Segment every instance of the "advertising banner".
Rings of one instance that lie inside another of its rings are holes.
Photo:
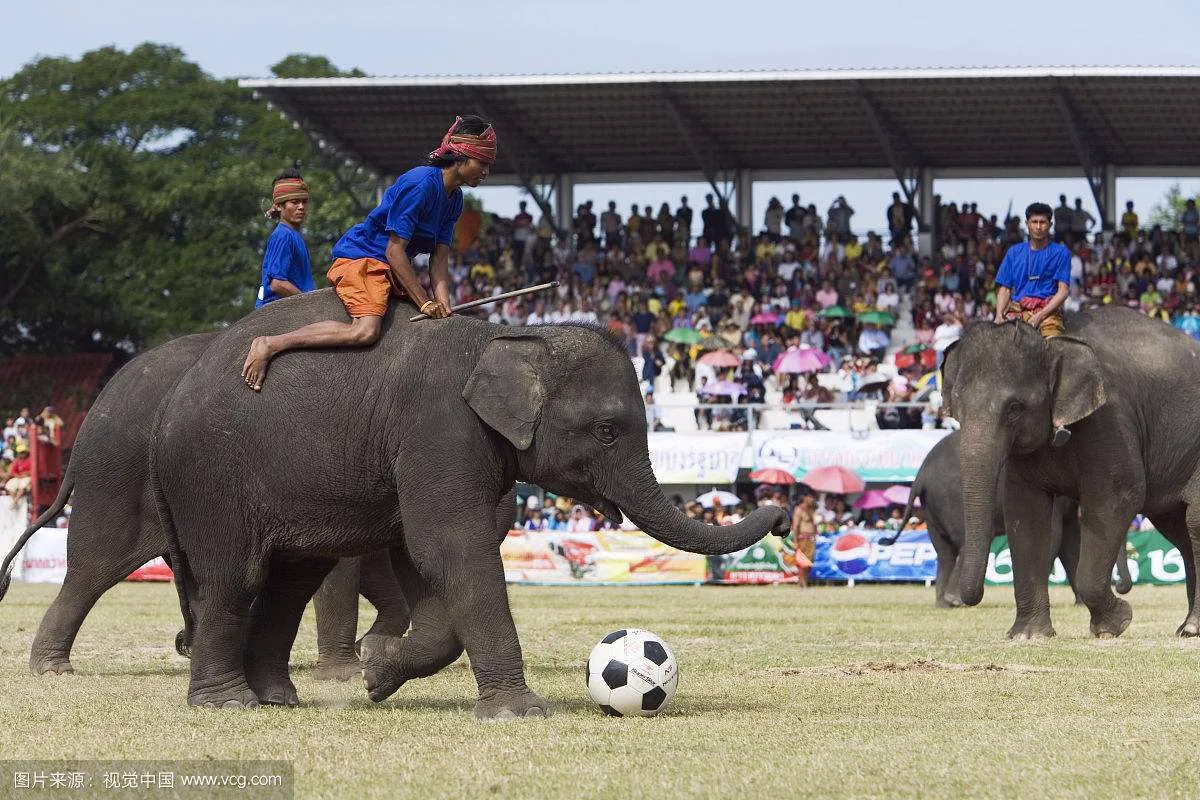
[[[26,544],[20,557],[22,564],[22,581],[34,583],[62,583],[65,579],[67,564],[67,528],[43,528],[33,535]]]
[[[724,432],[677,433],[652,432],[648,434],[649,453],[656,478],[660,484],[732,484],[736,478],[748,437],[747,433]]]
[[[925,529],[904,531],[893,545],[884,546],[878,540],[893,535],[890,531],[852,529],[848,531],[817,536],[811,578],[834,581],[924,581],[934,579],[936,575],[937,555]]]
[[[753,469],[778,468],[797,474],[822,466],[839,465],[855,471],[866,482],[901,482],[912,481],[925,457],[937,442],[951,431],[947,430],[872,430],[862,439],[847,431],[760,431],[751,434]]]
[[[1134,584],[1170,585],[1185,582],[1185,565],[1179,550],[1155,530],[1129,532],[1126,542],[1126,556],[1131,578]],[[993,541],[986,572],[986,583],[993,585],[1011,585],[1013,581],[1011,557],[1006,537],[998,537]],[[1049,582],[1054,585],[1065,585],[1067,581],[1066,571],[1056,558]],[[1116,567],[1112,578],[1116,579]]]
[[[501,545],[501,553],[507,582],[520,584],[563,585],[698,584],[706,580],[706,560],[704,556],[675,550],[639,531],[605,531],[576,533],[561,531],[536,531],[512,530]]]
[[[709,582],[719,584],[766,584],[799,582],[792,547],[783,538],[773,535],[750,547],[729,555],[708,557],[709,573]]]

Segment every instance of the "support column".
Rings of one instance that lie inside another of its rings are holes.
[[[749,237],[753,239],[755,230],[753,216],[752,192],[753,182],[753,175],[750,170],[740,169],[735,172],[735,215],[738,227],[748,232]]]
[[[557,176],[555,182],[554,198],[555,208],[555,223],[560,231],[564,232],[569,242],[573,231],[573,225],[575,204],[574,179],[572,175],[564,173]]]
[[[1115,231],[1118,218],[1118,203],[1116,191],[1116,171],[1113,165],[1107,163],[1101,167],[1103,205],[1102,214],[1102,224],[1104,233],[1110,233]]]
[[[918,172],[917,200],[918,206],[918,225],[917,246],[919,254],[923,256],[931,256],[934,248],[933,238],[936,210],[934,206],[934,182],[932,169],[928,167],[921,167]]]

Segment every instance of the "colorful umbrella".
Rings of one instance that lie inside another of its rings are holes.
[[[884,491],[878,490],[871,490],[863,493],[853,504],[853,508],[868,509],[884,508],[892,505],[892,501],[889,500]]]
[[[710,395],[727,395],[735,398],[742,394],[746,394],[746,388],[743,384],[730,381],[716,381],[718,382],[707,384],[701,388],[700,393]]]
[[[767,484],[784,485],[789,485],[797,483],[795,477],[786,471],[778,468],[765,468],[750,472],[749,477],[751,481]]]
[[[755,325],[763,324],[766,325],[776,325],[779,321],[779,317],[775,314],[768,312],[760,312],[749,319],[750,324]]]
[[[911,487],[898,484],[889,487],[882,493],[892,504],[903,505],[908,503],[911,491]]]
[[[738,505],[742,502],[740,498],[731,492],[714,489],[696,497],[696,502],[698,502],[705,508],[711,508],[717,502],[724,507],[733,507]]]
[[[846,318],[854,316],[851,311],[843,307],[835,305],[821,310],[818,315],[825,318]]]
[[[663,338],[672,342],[691,345],[700,343],[704,336],[698,331],[692,328],[673,328],[665,334]]]
[[[804,484],[817,491],[835,494],[851,494],[863,491],[865,484],[852,470],[836,465],[832,465],[814,469],[807,472],[800,479],[800,483]]]
[[[895,324],[895,320],[891,315],[886,312],[875,310],[869,310],[858,315],[857,320],[862,323],[869,323],[884,326],[891,326]]]
[[[731,352],[727,350],[715,350],[700,357],[699,362],[700,363],[715,367],[737,367],[740,363],[739,358]]]
[[[831,362],[828,356],[822,351],[815,348],[803,348],[789,349],[777,358],[774,365],[774,373],[797,374],[819,371],[829,366]]]

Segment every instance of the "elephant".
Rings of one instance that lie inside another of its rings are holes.
[[[0,566],[0,599],[8,587],[10,566],[21,548],[36,531],[58,515],[70,499],[73,508],[68,539],[68,567],[63,586],[45,614],[31,647],[30,668],[36,674],[71,674],[70,650],[83,621],[99,597],[138,567],[156,557],[167,556],[166,539],[150,493],[147,459],[153,416],[160,401],[217,335],[209,333],[180,337],[136,357],[115,374],[94,403],[77,436],[60,491],[53,504],[26,529]],[[403,631],[408,625],[407,607],[386,551],[379,558],[349,559],[332,574],[317,596],[318,658],[315,678],[345,679],[361,672],[354,644],[359,589],[379,611],[372,633]],[[182,634],[175,639],[178,652],[187,656],[189,645]]]
[[[946,608],[962,606],[962,602],[957,583],[962,548],[965,538],[960,462],[958,448],[960,434],[956,431],[944,437],[927,454],[912,484],[909,500],[902,518],[906,520],[911,517],[915,501],[919,498],[931,542],[939,557],[935,584],[935,606]],[[1079,526],[1078,505],[1070,498],[1056,497],[1051,522],[1051,551],[1060,558],[1069,580],[1073,583],[1078,554]],[[1118,574],[1117,592],[1123,594],[1130,592],[1132,583],[1126,559],[1118,557],[1116,563]],[[995,536],[1003,535],[1005,528],[1003,499],[997,496],[992,529]],[[893,539],[881,539],[881,544],[894,543]]]
[[[359,348],[296,350],[276,357],[261,393],[248,390],[239,374],[252,339],[346,314],[333,290],[322,290],[271,303],[224,330],[164,400],[156,415],[150,475],[176,571],[182,604],[195,608],[193,645],[187,703],[207,707],[251,707],[291,693],[286,661],[304,605],[338,558],[389,547],[411,613],[413,629],[406,635],[363,639],[364,679],[372,701],[384,700],[408,680],[433,674],[467,652],[478,690],[474,715],[486,719],[549,715],[551,705],[528,687],[498,551],[503,535],[497,513],[519,479],[574,498],[619,522],[623,511],[653,537],[684,551],[725,554],[789,530],[787,514],[777,507],[758,509],[736,525],[718,528],[688,518],[668,501],[654,477],[648,450],[644,403],[628,351],[601,328],[580,324],[510,327],[463,315],[412,322],[413,306],[394,298],[376,344]],[[255,596],[265,599],[257,614],[246,616]]]
[[[1123,545],[1129,522],[1139,512],[1146,514],[1184,558],[1189,611],[1177,634],[1190,637],[1200,633],[1195,598],[1194,536],[1200,528],[1200,427],[1191,424],[1200,400],[1200,382],[1189,380],[1200,363],[1200,343],[1170,326],[1127,309],[1111,307],[1065,314],[1065,335],[1047,339],[1022,322],[974,323],[945,355],[943,373],[948,411],[962,426],[959,447],[966,526],[960,581],[963,601],[970,606],[980,602],[999,482],[1003,475],[1006,526],[1013,558],[1017,612],[1010,636],[1053,636],[1045,576],[1051,560],[1050,519],[1055,494],[1077,499],[1082,510],[1079,556],[1074,588],[1090,611],[1090,631],[1100,638],[1120,635],[1133,617],[1129,604],[1113,595],[1109,586],[1110,569]],[[1066,442],[1053,447],[1054,432],[1062,427],[1071,433]]]

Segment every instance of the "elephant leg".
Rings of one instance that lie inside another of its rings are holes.
[[[1115,595],[1112,590],[1112,570],[1119,552],[1123,552],[1123,544],[1130,521],[1143,502],[1141,497],[1114,489],[1103,496],[1098,494],[1080,498],[1082,510],[1079,555],[1074,584],[1075,590],[1091,613],[1090,631],[1098,638],[1118,637],[1128,626],[1133,617],[1130,604]]]
[[[1196,581],[1195,572],[1191,565],[1195,550],[1192,546],[1184,510],[1180,509],[1169,513],[1152,515],[1151,520],[1157,530],[1172,544],[1178,549],[1185,566],[1185,579],[1188,603],[1188,613],[1183,623],[1177,628],[1176,636],[1191,636],[1184,630],[1196,615],[1195,588]]]
[[[479,691],[474,713],[480,720],[549,715],[549,703],[529,689],[525,680],[520,644],[510,610],[499,547],[479,547],[478,535],[497,527],[493,506],[480,510],[469,507],[450,511],[443,508],[424,510],[404,519],[407,549],[415,567],[441,600],[448,613],[452,629],[468,653]]]
[[[303,613],[308,602],[337,563],[334,558],[297,561],[274,557],[271,562],[266,584],[252,605],[245,648],[244,665],[247,682],[261,703],[274,705],[295,706],[299,704],[297,693],[289,675],[289,658]]]
[[[1195,476],[1185,491],[1186,510],[1185,515],[1186,526],[1188,535],[1186,541],[1190,551],[1190,556],[1181,547],[1181,554],[1184,558],[1185,571],[1189,585],[1189,614],[1177,630],[1177,636],[1192,637],[1200,636],[1200,610],[1195,601],[1195,578],[1200,568],[1200,476]]]
[[[1055,636],[1050,616],[1048,582],[1052,561],[1050,528],[1053,497],[1042,490],[1010,478],[1006,486],[1006,526],[1012,561],[1016,607],[1016,619],[1006,635],[1012,639],[1029,639]]]
[[[363,637],[361,648],[364,681],[370,698],[377,703],[390,696],[409,680],[430,676],[452,663],[463,653],[463,647],[450,624],[450,614],[444,603],[421,575],[401,548],[394,548],[391,559],[398,584],[402,587],[407,609],[411,609],[411,630],[405,635],[371,632]]]
[[[1054,500],[1053,523],[1056,529],[1054,551],[1062,564],[1075,598],[1074,605],[1083,605],[1083,601],[1076,590],[1076,576],[1078,568],[1081,533],[1077,504],[1067,498],[1059,497]]]
[[[927,522],[929,537],[937,555],[937,567],[935,581],[935,607],[949,608],[963,605],[955,581],[958,554],[936,522],[931,517]]]
[[[347,680],[361,673],[361,665],[355,650],[358,620],[358,600],[362,569],[362,557],[342,558],[325,578],[313,598],[316,619],[318,659],[313,678],[320,680]]]
[[[165,546],[159,538],[130,551],[116,551],[107,547],[83,547],[78,545],[95,538],[86,535],[86,526],[73,521],[68,543],[68,569],[60,591],[45,613],[32,645],[29,664],[34,674],[73,674],[70,653],[75,639],[88,613],[103,594],[128,576],[132,571],[161,554]]]
[[[361,557],[361,574],[359,591],[377,610],[376,619],[369,630],[370,634],[386,636],[402,636],[409,628],[411,621],[409,607],[395,567],[391,550],[384,550]]]

